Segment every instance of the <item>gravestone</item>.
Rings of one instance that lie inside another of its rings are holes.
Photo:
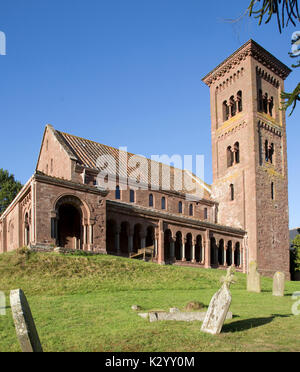
[[[257,263],[254,261],[250,263],[249,268],[249,272],[247,276],[247,291],[252,292],[260,293],[261,291],[261,277],[257,270]]]
[[[207,312],[200,331],[215,335],[220,333],[228,313],[231,303],[232,298],[229,289],[231,284],[235,283],[236,279],[234,276],[234,267],[227,268],[227,275],[221,279],[224,282],[221,288],[212,298]]]
[[[0,292],[0,316],[5,316],[6,314],[6,299],[5,294],[4,292]]]
[[[43,352],[39,337],[37,332],[30,308],[25,295],[21,289],[19,289],[10,291],[10,300],[11,308],[15,326],[17,336],[19,340],[20,345],[23,352]]]
[[[285,284],[285,277],[284,273],[280,272],[276,272],[274,275],[273,280],[273,296],[283,297],[284,296]]]

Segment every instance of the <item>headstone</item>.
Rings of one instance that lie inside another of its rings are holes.
[[[203,322],[205,318],[206,314],[206,312],[177,312],[173,313],[163,312],[154,312],[152,313],[139,313],[138,315],[143,318],[146,319],[150,318],[149,319],[150,322],[167,321],[172,321],[189,322],[198,321]],[[227,312],[226,319],[232,319],[233,315],[231,312]]]
[[[25,295],[21,289],[17,289],[10,292],[10,302],[17,336],[19,340],[20,345],[23,352],[43,352],[39,337],[37,332],[30,308]]]
[[[247,291],[252,292],[260,293],[261,291],[261,279],[260,275],[257,270],[257,263],[254,261],[250,263],[249,268],[249,272],[247,276]]]
[[[0,294],[0,316],[5,316],[6,314],[6,300],[5,293],[1,291]]]
[[[232,298],[229,289],[231,284],[236,282],[234,275],[234,267],[228,268],[226,277],[222,277],[223,284],[221,288],[212,298],[207,312],[200,331],[215,335],[220,333],[228,313],[231,303]]]
[[[177,308],[175,306],[174,308],[170,308],[169,312],[172,313],[177,313],[181,311]]]
[[[142,309],[141,308],[139,305],[132,305],[131,309],[134,311],[138,311]]]
[[[285,277],[284,273],[280,272],[276,272],[274,275],[273,280],[273,296],[283,297],[284,296],[285,284]]]

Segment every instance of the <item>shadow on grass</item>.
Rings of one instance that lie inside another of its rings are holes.
[[[261,318],[252,318],[238,321],[230,323],[231,324],[225,324],[222,329],[222,333],[230,333],[243,331],[254,328],[262,326],[270,323],[276,318],[286,318],[292,316],[290,315],[273,314],[269,317]]]

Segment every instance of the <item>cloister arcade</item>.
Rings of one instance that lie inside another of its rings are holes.
[[[139,249],[153,247],[154,253],[154,261],[159,263],[183,265],[195,265],[204,267],[221,268],[225,268],[232,265],[242,271],[245,265],[244,261],[243,240],[242,236],[238,238],[227,236],[220,239],[220,234],[208,233],[212,235],[207,241],[207,230],[198,230],[184,226],[179,226],[167,224],[166,228],[161,231],[159,223],[141,219],[141,221],[132,218],[128,218],[124,216],[124,220],[110,217],[107,221],[106,232],[106,237],[107,253],[110,254],[128,257],[132,254],[137,253]]]

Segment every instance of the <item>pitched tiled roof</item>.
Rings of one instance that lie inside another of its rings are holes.
[[[126,168],[129,176],[136,170],[140,175],[139,182],[146,185],[150,184],[160,188],[165,189],[164,185],[170,184],[170,191],[176,191],[180,193],[189,194],[199,198],[211,200],[210,193],[211,187],[189,172],[163,164],[147,158],[127,152],[102,144],[89,140],[55,130],[55,134],[68,153],[70,157],[76,160],[80,166],[94,170],[98,170],[102,168],[97,165],[97,159],[101,156],[106,155],[107,162],[116,164],[116,172],[122,177],[127,177]],[[176,188],[176,182],[180,181],[181,178],[186,181],[185,185],[192,185],[194,187],[198,184],[197,193],[193,192],[189,192],[189,187]],[[155,169],[159,170],[159,176],[156,180],[151,177],[151,169]],[[135,164],[140,161],[140,166]],[[120,163],[124,165],[119,167]]]

